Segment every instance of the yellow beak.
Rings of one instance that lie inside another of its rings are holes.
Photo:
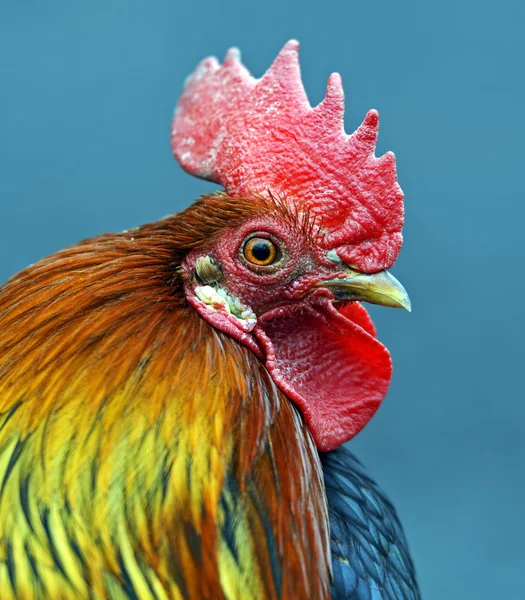
[[[361,273],[352,269],[348,269],[348,277],[320,282],[317,287],[327,287],[332,291],[335,297],[336,301],[364,301],[374,304],[398,308],[403,308],[410,312],[411,310],[411,303],[408,295],[406,291],[399,281],[386,270],[373,274],[367,274]]]

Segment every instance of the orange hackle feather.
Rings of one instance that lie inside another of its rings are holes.
[[[276,387],[261,362],[244,346],[212,328],[187,304],[182,289],[184,275],[178,267],[186,253],[269,206],[223,195],[203,198],[183,213],[125,233],[100,236],[60,252],[24,270],[0,288],[0,599],[135,598],[145,599],[250,598],[329,598],[328,525],[319,456],[296,409]]]

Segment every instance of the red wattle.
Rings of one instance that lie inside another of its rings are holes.
[[[390,355],[384,346],[373,337],[375,331],[366,310],[358,304],[346,305],[339,313],[327,298],[322,304],[299,313],[263,320],[253,331],[265,351],[267,367],[277,385],[299,406],[320,451],[331,451],[357,434],[373,416],[387,392],[392,372]]]

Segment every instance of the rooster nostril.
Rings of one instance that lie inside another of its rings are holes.
[[[327,253],[327,257],[332,263],[336,264],[340,264],[342,263],[342,259],[340,258],[335,250],[329,250]]]

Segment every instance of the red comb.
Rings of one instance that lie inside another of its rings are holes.
[[[402,244],[403,194],[397,182],[394,154],[388,153],[377,159],[374,154],[378,131],[379,114],[374,110],[368,112],[361,126],[350,136],[344,132],[344,95],[340,76],[335,73],[330,76],[325,99],[316,107],[311,108],[302,84],[298,59],[298,42],[292,40],[285,45],[270,68],[260,80],[253,78],[239,60],[239,52],[234,49],[229,51],[221,67],[215,58],[205,59],[190,77],[175,113],[172,130],[172,149],[181,166],[191,174],[220,183],[230,195],[247,195],[269,191],[307,209],[324,231],[323,247],[337,250],[340,258],[366,272],[372,272],[391,267]]]

